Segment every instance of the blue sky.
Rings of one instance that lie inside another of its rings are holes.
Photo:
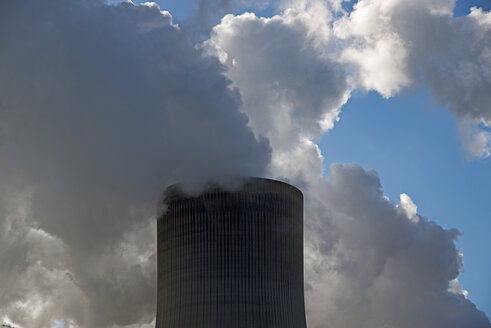
[[[420,213],[446,228],[456,227],[463,233],[456,244],[464,254],[464,270],[459,278],[463,286],[469,293],[469,298],[482,310],[491,316],[491,260],[491,241],[488,237],[488,233],[491,229],[491,203],[488,198],[491,193],[491,159],[477,159],[470,161],[465,161],[457,135],[456,121],[449,112],[435,104],[427,90],[422,89],[412,91],[386,100],[375,92],[364,93],[355,92],[343,109],[340,118],[334,129],[325,134],[319,145],[325,157],[325,171],[329,175],[329,164],[334,163],[356,162],[366,169],[375,169],[381,178],[385,194],[397,202],[401,193],[407,193],[417,205]],[[179,1],[159,0],[161,8],[170,11],[177,23],[187,19],[195,8],[195,2],[189,0]],[[458,0],[454,12],[455,16],[467,15],[473,5],[487,10],[491,9],[491,0]],[[269,15],[273,11],[269,8],[257,15]]]

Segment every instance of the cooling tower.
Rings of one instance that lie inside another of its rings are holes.
[[[177,184],[166,189],[164,200],[168,210],[158,219],[158,293],[156,328],[306,328],[304,297],[303,264],[303,195],[297,188],[285,183],[269,179],[247,178],[238,190],[230,191],[214,186],[195,196],[189,196],[181,192]]]

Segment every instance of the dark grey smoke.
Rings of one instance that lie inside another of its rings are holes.
[[[53,320],[71,318],[66,324],[87,327],[103,327],[153,321],[155,293],[155,239],[152,218],[155,214],[156,204],[165,186],[176,181],[203,181],[217,176],[240,175],[263,175],[270,158],[270,149],[267,140],[257,140],[247,125],[248,118],[238,111],[241,101],[238,93],[222,75],[223,68],[216,59],[203,57],[177,26],[172,25],[171,16],[154,5],[134,5],[130,3],[108,6],[98,1],[1,1],[0,6],[0,200],[0,260],[3,264],[0,276],[0,315],[26,327],[51,327]]]

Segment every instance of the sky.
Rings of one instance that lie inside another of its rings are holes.
[[[157,205],[163,189],[178,180],[198,189],[210,179],[227,185],[227,177],[239,175],[265,176],[289,182],[303,190],[305,202],[305,269],[307,321],[310,327],[491,327],[491,252],[489,195],[491,191],[491,17],[489,1],[361,0],[355,3],[338,0],[234,0],[158,1],[154,3],[89,0],[4,0],[0,8],[0,94],[0,289],[0,318],[19,327],[150,327],[155,325],[156,271],[155,219]]]

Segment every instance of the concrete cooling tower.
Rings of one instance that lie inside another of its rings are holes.
[[[304,297],[303,264],[303,195],[297,188],[285,183],[269,179],[247,178],[240,189],[232,191],[213,186],[196,196],[185,195],[176,184],[166,190],[164,198],[167,210],[158,220],[158,294],[156,328],[306,328]]]

